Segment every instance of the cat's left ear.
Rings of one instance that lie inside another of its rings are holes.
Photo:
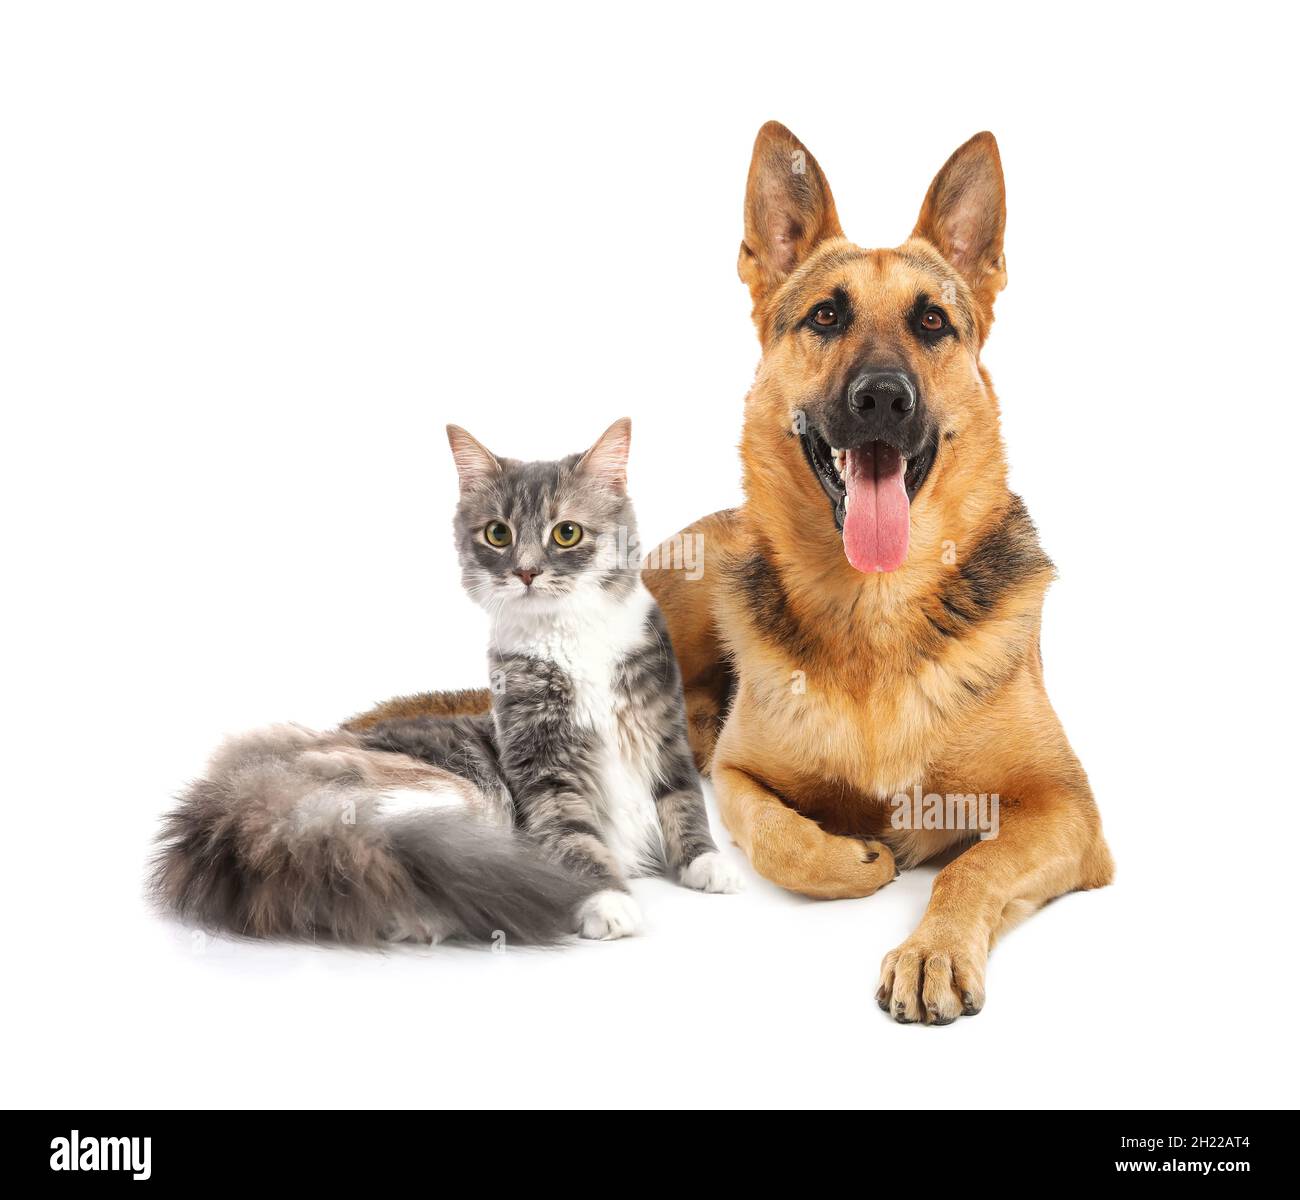
[[[497,475],[501,472],[501,464],[493,454],[464,429],[454,424],[448,424],[446,430],[460,481],[462,491]]]
[[[631,423],[629,418],[621,418],[612,424],[578,462],[577,470],[598,481],[604,486],[618,492],[626,492],[626,470],[630,444]]]

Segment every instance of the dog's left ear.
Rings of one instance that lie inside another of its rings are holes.
[[[627,481],[626,471],[630,445],[631,421],[625,417],[614,422],[581,458],[576,469],[616,492],[625,493]]]
[[[1005,189],[999,151],[993,134],[981,131],[959,148],[937,174],[924,200],[913,235],[928,240],[960,272],[974,292],[985,314],[985,329],[991,320],[994,298],[1007,282],[1003,245],[1005,222]]]

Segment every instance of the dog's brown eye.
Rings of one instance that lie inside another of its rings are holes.
[[[823,327],[834,327],[838,322],[838,313],[834,306],[829,304],[825,304],[818,307],[813,314],[814,323]]]
[[[943,329],[946,323],[945,319],[942,313],[935,309],[931,308],[926,310],[921,317],[921,325],[926,331],[936,332]]]

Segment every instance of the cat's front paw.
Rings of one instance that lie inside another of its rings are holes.
[[[638,933],[642,918],[635,902],[626,892],[608,889],[592,894],[580,905],[577,913],[578,931],[581,937],[598,940],[613,940]]]
[[[717,851],[710,851],[698,856],[681,872],[680,881],[684,886],[709,893],[734,893],[740,891],[742,886],[740,874],[734,866]]]

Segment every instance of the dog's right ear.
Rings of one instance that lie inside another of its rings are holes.
[[[748,177],[744,216],[744,240],[739,251],[738,273],[751,292],[756,320],[760,306],[823,239],[843,236],[830,188],[815,158],[786,127],[772,120],[761,128],[756,139]]]
[[[501,465],[497,458],[463,428],[453,424],[448,424],[446,430],[459,478],[462,492],[500,473]]]

